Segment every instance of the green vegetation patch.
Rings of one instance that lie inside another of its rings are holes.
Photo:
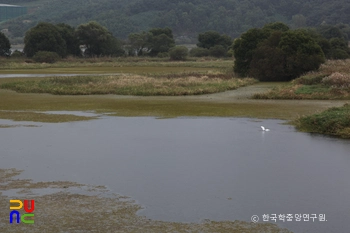
[[[0,128],[8,128],[23,127],[41,127],[37,125],[28,125],[18,124],[14,125],[4,124],[0,124]]]
[[[294,122],[299,130],[307,132],[318,133],[336,136],[344,138],[350,138],[350,104],[346,104],[342,107],[337,107],[331,108],[321,113],[308,116],[300,118]]]
[[[322,93],[326,93],[328,92],[330,88],[326,86],[318,85],[304,85],[296,89],[294,93],[297,94],[313,94],[318,93],[318,94]]]
[[[16,58],[6,59],[0,57],[0,74],[19,74],[23,73],[28,74],[43,73],[47,74],[52,73],[56,74],[63,73],[83,74],[92,73],[98,74],[103,73],[148,73],[167,72],[202,71],[206,71],[214,69],[228,69],[232,70],[233,63],[232,59],[214,59],[209,57],[194,59],[189,59],[185,61],[171,61],[167,58],[139,57],[128,57],[116,58],[112,57],[90,58],[84,58],[68,57],[55,63],[34,63],[33,60],[25,58]]]
[[[46,93],[58,95],[86,95],[109,94],[145,96],[162,95],[174,96],[185,95],[195,95],[221,92],[235,89],[239,87],[255,83],[256,80],[249,78],[241,79],[216,77],[215,75],[195,74],[185,74],[181,77],[170,78],[166,77],[154,77],[122,75],[102,76],[86,76],[64,77],[52,77],[39,80],[19,81],[0,84],[0,88],[12,90],[22,93]]]
[[[77,115],[67,114],[52,114],[42,113],[30,111],[0,111],[0,119],[8,119],[16,121],[24,121],[41,122],[45,122],[56,123],[63,122],[82,121],[87,120],[96,119],[96,117],[76,116]],[[0,125],[0,128],[8,128],[4,125]],[[8,127],[12,127],[14,126],[10,126]],[[15,127],[18,126],[17,124]]]

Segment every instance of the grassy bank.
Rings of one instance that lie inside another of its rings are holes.
[[[152,68],[161,71],[170,71],[165,68],[173,68],[174,71],[181,71],[181,69],[187,69],[193,71],[201,69],[206,70],[211,69],[232,70],[233,64],[233,59],[228,59],[204,58],[190,59],[186,61],[172,61],[167,58],[134,57],[116,58],[110,58],[106,57],[102,58],[75,58],[69,57],[53,64],[45,63],[34,63],[32,60],[23,58],[11,59],[0,58],[0,74],[23,73],[91,73],[110,72],[108,73],[120,72],[135,73],[135,68],[138,73],[143,72],[153,72]],[[147,70],[142,71],[143,67]]]
[[[343,61],[329,61],[322,66],[318,72],[310,72],[284,85],[279,86],[266,93],[259,93],[254,95],[253,98],[258,99],[312,99],[329,100],[333,99],[346,100],[350,99],[350,59]]]
[[[149,76],[131,75],[90,76],[58,77],[44,78],[39,80],[19,81],[0,84],[0,88],[12,90],[22,93],[46,93],[58,95],[84,95],[107,94],[150,96],[162,95],[169,96],[192,95],[216,93],[235,89],[239,87],[255,83],[256,80],[249,78],[242,79],[234,78],[221,73],[183,73],[179,74],[169,74]]]
[[[308,116],[300,118],[294,121],[298,129],[305,132],[317,133],[345,138],[350,138],[350,105],[347,104],[342,107],[337,107],[331,108],[321,113]]]

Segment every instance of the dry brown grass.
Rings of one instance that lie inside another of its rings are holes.
[[[350,88],[350,74],[343,74],[338,72],[334,72],[336,73],[333,73],[329,76],[322,79],[321,83],[322,83],[327,86],[329,86],[333,88],[347,89]]]
[[[345,59],[347,60],[328,60],[326,63],[322,64],[319,71],[326,75],[330,75],[335,72],[346,73],[350,74],[350,59]]]

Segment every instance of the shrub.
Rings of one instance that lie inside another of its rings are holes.
[[[346,104],[342,107],[337,107],[331,108],[321,113],[309,116],[303,117],[299,119],[295,122],[298,129],[309,132],[319,133],[331,135],[338,136],[346,138],[350,138],[350,105]]]
[[[169,57],[169,53],[167,52],[161,52],[159,53],[158,53],[157,57],[162,58]]]
[[[16,58],[25,56],[24,55],[24,53],[20,51],[16,50],[11,54],[11,57]]]
[[[253,58],[253,55],[254,51],[258,46],[258,44],[268,38],[269,36],[270,31],[269,30],[265,30],[254,28],[253,28],[242,34],[243,35],[239,38],[234,40],[233,44],[233,48],[235,60],[234,65],[234,71],[241,76],[247,76],[250,68],[250,64]]]
[[[232,49],[229,49],[226,54],[227,57],[233,57],[234,55],[234,53]]]
[[[65,57],[67,54],[67,46],[65,41],[62,37],[59,31],[55,25],[48,23],[42,22],[37,25],[26,32],[24,39],[24,52],[27,57],[32,57],[39,51],[48,51],[58,53],[61,57]]]
[[[190,51],[190,56],[195,57],[202,57],[209,56],[209,49],[197,47],[198,48],[192,48]]]
[[[35,62],[44,63],[54,63],[60,59],[60,57],[57,53],[53,52],[45,51],[40,51],[36,53],[33,58]]]
[[[224,46],[220,45],[215,45],[215,46],[210,48],[209,51],[210,56],[217,57],[225,57],[227,52]]]
[[[331,49],[330,55],[331,53],[330,58],[335,59],[345,60],[346,59],[350,57],[348,53],[345,50],[341,49],[333,49],[332,51]]]
[[[288,81],[294,79],[304,73],[319,69],[320,65],[325,62],[324,54],[321,48],[310,35],[301,30],[289,30],[281,24],[276,24],[277,30],[270,27],[265,27],[262,29],[252,29],[243,34],[240,38],[235,40],[233,47],[235,59],[234,71],[240,75],[245,76],[249,75],[262,81]]]
[[[185,60],[188,55],[188,51],[187,47],[183,46],[177,46],[169,50],[170,58],[173,60]]]

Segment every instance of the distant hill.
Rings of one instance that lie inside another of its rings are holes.
[[[350,0],[283,0],[279,1],[271,0],[165,0],[73,0],[0,0],[1,4],[14,4],[27,6],[29,14],[25,16],[1,24],[0,29],[8,28],[11,33],[11,37],[23,37],[26,30],[40,21],[56,23],[64,22],[74,26],[94,20],[105,26],[116,36],[123,39],[130,33],[149,29],[155,27],[171,27],[176,37],[186,40],[197,37],[198,33],[210,30],[214,30],[236,37],[249,28],[258,27],[270,22],[281,21],[293,27],[316,26],[323,24],[350,24]]]

